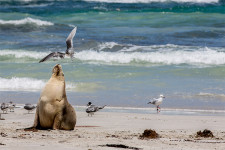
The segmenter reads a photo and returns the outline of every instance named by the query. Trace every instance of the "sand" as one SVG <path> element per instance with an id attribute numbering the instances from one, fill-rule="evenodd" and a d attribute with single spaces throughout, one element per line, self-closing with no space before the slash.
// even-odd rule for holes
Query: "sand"
<path id="1" fill-rule="evenodd" d="M 77 111 L 77 122 L 76 129 L 72 131 L 52 130 L 39 130 L 36 132 L 22 130 L 22 128 L 30 127 L 33 123 L 35 111 L 32 113 L 28 114 L 27 111 L 21 108 L 16 108 L 14 112 L 8 112 L 8 114 L 2 114 L 2 118 L 6 120 L 0 120 L 0 149 L 3 150 L 46 150 L 56 150 L 60 149 L 69 150 L 115 150 L 120 148 L 109 147 L 103 146 L 107 144 L 122 144 L 131 147 L 136 147 L 145 150 L 156 149 L 154 150 L 163 149 L 168 149 L 175 150 L 173 149 L 186 150 L 195 149 L 210 150 L 214 149 L 221 150 L 225 149 L 225 116 L 196 116 L 174 115 L 150 114 L 121 113 L 111 112 L 98 112 L 92 117 L 88 117 L 84 111 Z M 145 129 L 153 129 L 159 134 L 160 138 L 154 139 L 139 139 L 139 136 L 143 133 Z M 215 137 L 211 138 L 195 137 L 197 131 L 207 129 L 212 131 Z"/>

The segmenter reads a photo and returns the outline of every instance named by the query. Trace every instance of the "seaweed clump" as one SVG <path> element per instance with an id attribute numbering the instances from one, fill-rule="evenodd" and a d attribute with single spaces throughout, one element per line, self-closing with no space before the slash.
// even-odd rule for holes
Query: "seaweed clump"
<path id="1" fill-rule="evenodd" d="M 198 131 L 196 137 L 202 137 L 207 138 L 211 137 L 211 138 L 215 136 L 213 135 L 212 131 L 206 129 L 202 132 L 203 131 Z"/>
<path id="2" fill-rule="evenodd" d="M 144 131 L 142 134 L 142 135 L 139 136 L 140 139 L 152 139 L 159 138 L 159 134 L 157 133 L 156 132 L 156 131 L 150 129 L 147 129 L 145 130 Z"/>

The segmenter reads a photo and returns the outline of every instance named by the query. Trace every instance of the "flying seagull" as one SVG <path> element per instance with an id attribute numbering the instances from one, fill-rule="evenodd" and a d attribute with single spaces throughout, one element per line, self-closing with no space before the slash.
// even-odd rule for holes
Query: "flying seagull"
<path id="1" fill-rule="evenodd" d="M 87 105 L 86 112 L 88 113 L 88 117 L 90 113 L 91 116 L 95 114 L 93 113 L 96 112 L 101 109 L 102 109 L 107 105 L 101 106 L 97 106 L 93 105 L 90 101 Z"/>
<path id="2" fill-rule="evenodd" d="M 155 97 L 154 100 L 148 103 L 148 104 L 152 104 L 157 106 L 157 113 L 161 111 L 158 109 L 162 109 L 158 106 L 161 104 L 162 104 L 163 100 L 165 97 L 161 94 L 159 98 L 156 99 Z"/>
<path id="3" fill-rule="evenodd" d="M 53 57 L 54 58 L 59 58 L 61 59 L 65 57 L 66 56 L 70 56 L 70 58 L 73 58 L 74 54 L 73 43 L 73 37 L 74 37 L 76 33 L 77 27 L 74 27 L 74 28 L 69 35 L 66 40 L 67 48 L 65 52 L 66 53 L 60 52 L 53 52 L 48 55 L 39 61 L 39 63 L 43 62 Z"/>

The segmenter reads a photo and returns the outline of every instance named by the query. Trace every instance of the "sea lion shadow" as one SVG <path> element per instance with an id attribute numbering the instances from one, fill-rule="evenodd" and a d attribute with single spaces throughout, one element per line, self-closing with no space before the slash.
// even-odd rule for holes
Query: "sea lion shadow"
<path id="1" fill-rule="evenodd" d="M 26 128 L 16 129 L 16 131 L 26 131 L 30 132 L 28 131 L 33 132 L 38 132 L 40 130 L 45 131 L 43 130 L 48 131 L 54 130 L 52 129 L 38 128 L 33 127 L 30 127 Z"/>

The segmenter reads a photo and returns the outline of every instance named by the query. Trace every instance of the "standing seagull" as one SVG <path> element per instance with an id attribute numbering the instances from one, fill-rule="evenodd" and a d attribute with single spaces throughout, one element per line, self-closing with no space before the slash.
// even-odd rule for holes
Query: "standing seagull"
<path id="1" fill-rule="evenodd" d="M 15 109 L 16 104 L 11 101 L 10 101 L 8 105 L 8 107 L 10 110 L 10 112 L 14 112 L 14 107 Z"/>
<path id="2" fill-rule="evenodd" d="M 1 106 L 1 110 L 4 112 L 2 113 L 7 113 L 8 109 L 9 108 L 7 103 L 2 103 Z"/>
<path id="3" fill-rule="evenodd" d="M 66 40 L 67 48 L 65 52 L 66 53 L 60 52 L 53 52 L 48 55 L 39 61 L 39 63 L 43 62 L 51 58 L 51 57 L 56 58 L 61 58 L 61 59 L 65 57 L 66 56 L 70 56 L 71 60 L 73 58 L 74 54 L 73 41 L 73 37 L 74 37 L 76 33 L 77 27 L 74 27 L 74 28 L 69 35 Z"/>
<path id="4" fill-rule="evenodd" d="M 27 103 L 26 105 L 25 103 L 24 109 L 28 110 L 28 113 L 32 111 L 36 108 L 35 106 L 29 103 Z"/>
<path id="5" fill-rule="evenodd" d="M 90 101 L 87 105 L 86 112 L 88 113 L 88 117 L 90 113 L 91 117 L 94 113 L 95 111 L 96 113 L 99 109 L 103 109 L 106 105 L 98 107 L 100 106 L 97 106 L 93 105 Z"/>
<path id="6" fill-rule="evenodd" d="M 163 100 L 165 97 L 161 94 L 159 98 L 156 99 L 155 97 L 154 100 L 148 103 L 148 104 L 152 104 L 157 106 L 157 113 L 161 111 L 158 109 L 162 109 L 158 106 L 161 104 L 162 104 Z"/>

